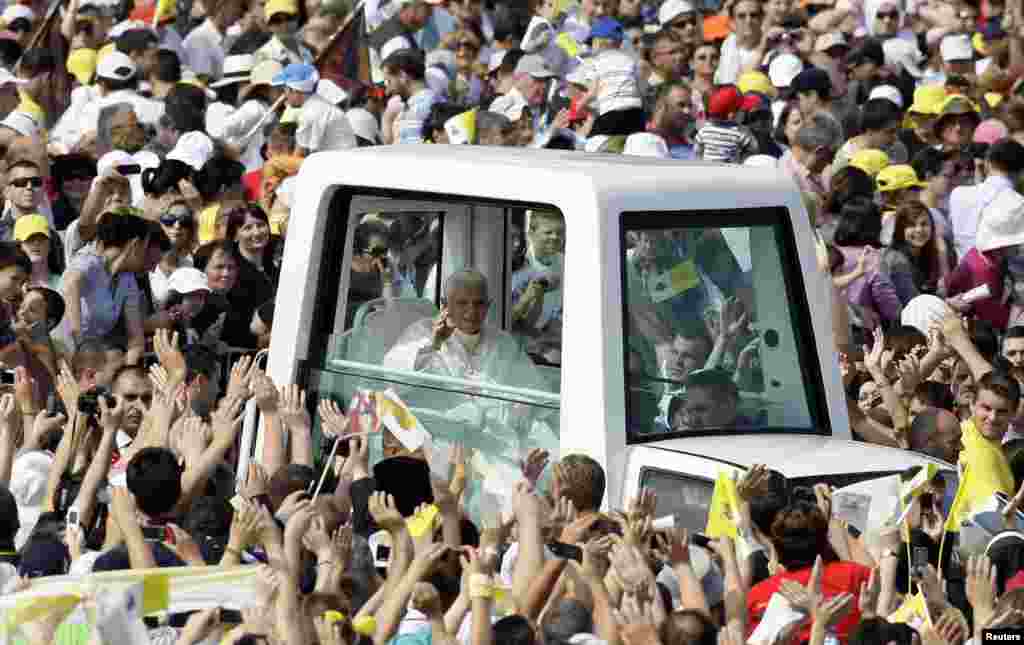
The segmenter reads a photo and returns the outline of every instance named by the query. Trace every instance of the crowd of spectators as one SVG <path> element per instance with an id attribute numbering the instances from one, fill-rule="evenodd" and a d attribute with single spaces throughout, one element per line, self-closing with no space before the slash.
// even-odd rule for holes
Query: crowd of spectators
<path id="1" fill-rule="evenodd" d="M 798 645 L 981 644 L 986 627 L 1024 627 L 1024 537 L 1015 510 L 1024 503 L 1024 193 L 1024 4 L 1017 0 L 596 0 L 564 1 L 400 0 L 363 2 L 353 35 L 333 39 L 350 7 L 312 0 L 131 3 L 106 0 L 71 0 L 52 13 L 41 1 L 7 5 L 0 17 L 0 417 L 0 593 L 18 594 L 46 576 L 167 567 L 258 567 L 257 603 L 237 615 L 216 609 L 144 621 L 137 642 L 530 645 Z M 488 520 L 468 517 L 464 499 L 477 474 L 462 449 L 441 465 L 384 437 L 384 459 L 371 464 L 369 438 L 349 439 L 347 456 L 324 460 L 311 411 L 328 439 L 347 433 L 347 410 L 266 376 L 262 361 L 272 333 L 275 295 L 297 173 L 308 154 L 348 148 L 423 142 L 574 150 L 767 167 L 793 178 L 817 234 L 819 269 L 832 278 L 836 346 L 852 429 L 857 439 L 941 458 L 1006 497 L 1005 530 L 973 554 L 954 547 L 956 476 L 929 482 L 900 525 L 862 533 L 834 517 L 829 486 L 792 487 L 781 474 L 759 465 L 738 479 L 728 535 L 711 539 L 666 526 L 649 490 L 623 509 L 604 511 L 607 472 L 587 455 L 523 454 L 517 489 Z M 366 249 L 403 247 L 391 270 L 370 252 L 352 261 L 354 302 L 423 290 L 436 255 L 434 219 L 402 231 L 370 218 L 359 229 Z M 516 283 L 515 325 L 532 330 L 526 350 L 533 359 L 558 364 L 561 314 L 558 286 L 532 276 Z M 487 281 L 469 270 L 449 290 L 462 294 L 424 334 L 433 348 L 480 333 Z M 536 212 L 512 234 L 522 268 L 557 266 L 565 238 L 562 218 Z M 58 605 L 19 626 L 27 643 L 116 642 L 99 627 L 71 623 Z M 264 446 L 237 482 L 243 409 L 252 401 L 264 422 Z M 710 394 L 704 422 L 682 408 L 688 429 L 742 423 Z M 713 336 L 722 340 L 749 320 L 733 300 Z M 355 48 L 365 45 L 370 83 L 346 76 Z M 754 354 L 738 344 L 727 363 L 744 367 Z M 724 339 L 693 364 L 722 359 Z M 85 603 L 105 603 L 94 588 Z"/>

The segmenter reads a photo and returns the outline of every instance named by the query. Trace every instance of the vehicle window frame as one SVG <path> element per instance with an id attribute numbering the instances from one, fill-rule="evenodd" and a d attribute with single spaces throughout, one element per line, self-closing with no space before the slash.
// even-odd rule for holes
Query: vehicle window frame
<path id="1" fill-rule="evenodd" d="M 791 218 L 797 214 L 788 212 L 785 206 L 735 209 L 653 211 L 622 211 L 619 216 L 619 276 L 621 289 L 622 343 L 623 361 L 624 421 L 627 446 L 669 439 L 699 436 L 735 436 L 741 434 L 793 434 L 831 436 L 832 430 L 825 387 L 807 293 Z M 630 370 L 630 332 L 628 275 L 627 268 L 627 233 L 646 230 L 659 231 L 708 228 L 752 228 L 759 226 L 772 226 L 775 231 L 781 266 L 793 269 L 784 281 L 790 316 L 790 327 L 795 335 L 795 343 L 810 419 L 809 427 L 775 426 L 728 429 L 711 429 L 659 432 L 638 434 L 630 432 L 633 405 L 632 380 Z"/>
<path id="2" fill-rule="evenodd" d="M 660 476 L 686 484 L 691 482 L 703 484 L 706 484 L 713 495 L 713 491 L 715 483 L 713 479 L 690 473 L 683 473 L 652 466 L 641 466 L 639 473 L 638 490 L 643 490 L 648 487 L 648 477 Z M 662 510 L 656 510 L 656 516 L 663 516 L 667 513 Z M 731 466 L 731 464 L 722 463 L 722 467 L 726 467 Z M 709 498 L 708 504 L 710 509 L 711 498 Z M 740 471 L 747 469 L 740 467 Z"/>

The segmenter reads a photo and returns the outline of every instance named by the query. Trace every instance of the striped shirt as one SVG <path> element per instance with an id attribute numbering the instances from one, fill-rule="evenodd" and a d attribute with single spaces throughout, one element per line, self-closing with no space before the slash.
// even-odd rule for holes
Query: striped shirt
<path id="1" fill-rule="evenodd" d="M 715 120 L 707 122 L 697 133 L 694 141 L 697 147 L 697 154 L 699 158 L 705 161 L 731 163 L 739 163 L 746 157 L 756 152 L 757 144 L 749 132 L 732 122 Z"/>

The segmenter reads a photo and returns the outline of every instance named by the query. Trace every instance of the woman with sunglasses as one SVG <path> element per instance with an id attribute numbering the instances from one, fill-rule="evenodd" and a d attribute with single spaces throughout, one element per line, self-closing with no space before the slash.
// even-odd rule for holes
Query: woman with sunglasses
<path id="1" fill-rule="evenodd" d="M 162 254 L 159 264 L 149 275 L 154 302 L 159 310 L 167 299 L 170 277 L 178 268 L 193 267 L 192 252 L 196 244 L 198 226 L 193 212 L 184 201 L 175 201 L 168 206 L 160 217 L 160 226 L 170 241 L 171 248 Z"/>
<path id="2" fill-rule="evenodd" d="M 444 48 L 453 52 L 455 56 L 455 66 L 456 70 L 452 100 L 463 105 L 474 105 L 479 102 L 483 89 L 483 85 L 479 71 L 479 57 L 482 45 L 482 39 L 474 30 L 466 28 L 452 32 L 445 37 L 442 44 Z"/>

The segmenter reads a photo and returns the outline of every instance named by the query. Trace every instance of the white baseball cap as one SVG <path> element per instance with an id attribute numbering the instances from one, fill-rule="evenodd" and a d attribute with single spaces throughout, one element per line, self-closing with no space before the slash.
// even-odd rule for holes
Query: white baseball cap
<path id="1" fill-rule="evenodd" d="M 8 25 L 15 20 L 22 18 L 28 20 L 30 23 L 35 21 L 35 13 L 27 6 L 19 4 L 11 4 L 4 9 L 1 17 L 5 22 Z"/>
<path id="2" fill-rule="evenodd" d="M 333 105 L 337 106 L 344 102 L 349 98 L 349 94 L 334 82 L 328 79 L 320 79 L 316 87 L 316 94 L 323 98 Z"/>
<path id="3" fill-rule="evenodd" d="M 8 84 L 21 85 L 26 85 L 29 81 L 24 79 L 20 79 L 9 71 L 8 69 L 0 67 L 0 87 Z"/>
<path id="4" fill-rule="evenodd" d="M 26 112 L 14 110 L 8 116 L 1 121 L 0 124 L 13 130 L 26 137 L 33 137 L 39 132 L 40 128 L 34 117 Z"/>
<path id="5" fill-rule="evenodd" d="M 623 154 L 628 155 L 651 157 L 666 159 L 670 158 L 670 156 L 667 144 L 663 138 L 657 134 L 642 132 L 629 135 L 626 140 L 624 145 Z"/>
<path id="6" fill-rule="evenodd" d="M 528 103 L 524 97 L 516 91 L 506 95 L 500 96 L 493 101 L 488 111 L 504 115 L 512 121 L 517 122 L 522 116 L 528 107 Z"/>
<path id="7" fill-rule="evenodd" d="M 974 50 L 969 36 L 965 34 L 957 34 L 953 35 L 948 35 L 943 38 L 940 45 L 940 54 L 944 62 L 965 61 L 973 60 L 974 56 Z"/>
<path id="8" fill-rule="evenodd" d="M 555 72 L 551 70 L 543 56 L 533 54 L 522 56 L 517 64 L 515 70 L 515 74 L 526 74 L 534 78 L 542 79 L 557 76 Z"/>
<path id="9" fill-rule="evenodd" d="M 167 155 L 165 159 L 181 161 L 198 172 L 214 154 L 214 143 L 205 133 L 198 131 L 192 131 L 180 136 L 173 150 Z"/>
<path id="10" fill-rule="evenodd" d="M 677 17 L 684 14 L 697 12 L 694 4 L 688 0 L 666 0 L 661 6 L 658 13 L 658 18 L 659 24 L 663 27 L 670 23 Z"/>
<path id="11" fill-rule="evenodd" d="M 101 157 L 97 163 L 97 175 L 100 177 L 107 177 L 112 176 L 115 169 L 120 166 L 127 165 L 133 165 L 139 163 L 127 151 L 116 149 L 108 152 Z"/>
<path id="12" fill-rule="evenodd" d="M 886 99 L 893 103 L 902 109 L 904 107 L 902 94 L 896 86 L 885 84 L 887 85 L 879 85 L 872 89 L 869 95 L 868 99 Z"/>
<path id="13" fill-rule="evenodd" d="M 385 64 L 391 56 L 402 50 L 411 50 L 412 46 L 408 38 L 404 36 L 395 36 L 388 40 L 380 49 L 381 66 Z"/>
<path id="14" fill-rule="evenodd" d="M 353 108 L 346 113 L 350 125 L 355 135 L 374 143 L 379 143 L 379 125 L 375 116 L 364 108 Z"/>
<path id="15" fill-rule="evenodd" d="M 901 315 L 901 325 L 914 327 L 927 336 L 932 325 L 940 321 L 953 310 L 942 299 L 930 294 L 922 294 L 912 299 L 905 305 Z"/>
<path id="16" fill-rule="evenodd" d="M 189 267 L 184 267 L 175 270 L 171 275 L 168 281 L 168 289 L 179 294 L 186 294 L 200 291 L 211 292 L 207 277 L 205 273 L 195 268 Z"/>
<path id="17" fill-rule="evenodd" d="M 220 80 L 210 84 L 209 88 L 217 88 L 236 83 L 248 82 L 255 64 L 255 57 L 251 54 L 228 55 L 224 60 L 222 75 Z"/>
<path id="18" fill-rule="evenodd" d="M 137 68 L 133 60 L 128 55 L 116 50 L 107 54 L 99 61 L 96 71 L 96 77 L 110 80 L 125 81 L 132 79 L 137 72 Z"/>
<path id="19" fill-rule="evenodd" d="M 773 85 L 779 89 L 788 88 L 791 84 L 793 80 L 803 69 L 803 63 L 797 56 L 788 53 L 784 53 L 773 58 L 769 66 L 769 77 Z"/>
<path id="20" fill-rule="evenodd" d="M 886 64 L 893 67 L 901 67 L 916 78 L 924 77 L 924 72 L 921 66 L 925 58 L 914 42 L 900 38 L 889 38 L 883 42 L 883 48 Z"/>
<path id="21" fill-rule="evenodd" d="M 54 458 L 44 451 L 39 450 L 21 453 L 13 462 L 10 483 L 10 491 L 17 505 L 20 527 L 15 537 L 15 548 L 21 548 L 31 535 L 41 515 L 46 496 L 49 472 L 53 465 Z"/>

